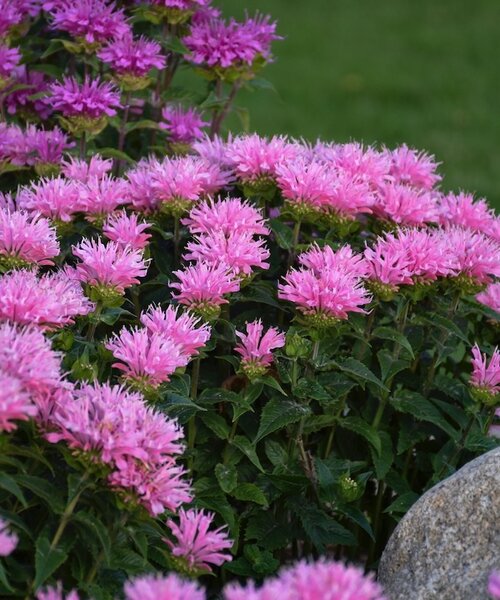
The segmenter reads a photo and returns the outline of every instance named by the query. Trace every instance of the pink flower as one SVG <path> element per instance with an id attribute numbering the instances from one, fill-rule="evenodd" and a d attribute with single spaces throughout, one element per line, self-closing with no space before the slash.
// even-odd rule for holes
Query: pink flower
<path id="1" fill-rule="evenodd" d="M 35 272 L 24 270 L 10 272 L 0 278 L 0 321 L 8 320 L 23 325 L 33 324 L 45 330 L 50 330 L 62 327 L 73 323 L 76 316 L 85 315 L 93 310 L 93 305 L 83 294 L 80 284 L 68 275 L 67 271 L 62 270 L 52 274 L 46 274 L 38 278 Z"/>
<path id="2" fill-rule="evenodd" d="M 48 91 L 49 79 L 45 74 L 35 71 L 28 71 L 25 65 L 20 65 L 13 73 L 14 83 L 11 87 L 12 91 L 6 90 L 5 104 L 7 109 L 8 114 L 12 115 L 20 113 L 24 115 L 34 115 L 44 120 L 48 118 L 52 112 L 52 108 L 48 106 L 43 97 L 37 99 L 36 95 Z M 15 89 L 14 85 L 27 86 Z M 0 8 L 0 14 L 3 9 Z"/>
<path id="3" fill-rule="evenodd" d="M 48 587 L 36 593 L 36 600 L 79 600 L 79 596 L 77 592 L 73 590 L 66 594 L 64 592 L 60 581 L 56 586 Z"/>
<path id="4" fill-rule="evenodd" d="M 480 401 L 492 406 L 495 406 L 496 399 L 500 393 L 500 351 L 496 347 L 488 364 L 487 355 L 482 353 L 476 343 L 472 350 L 473 359 L 472 361 L 473 371 L 470 379 L 470 383 L 473 389 L 473 395 Z"/>
<path id="5" fill-rule="evenodd" d="M 161 69 L 165 67 L 166 61 L 165 57 L 161 54 L 161 47 L 159 43 L 148 39 L 143 36 L 134 39 L 131 32 L 119 37 L 113 39 L 97 53 L 98 58 L 110 66 L 119 78 L 126 76 L 140 78 L 147 76 L 150 70 L 154 68 Z"/>
<path id="6" fill-rule="evenodd" d="M 149 3 L 154 5 L 163 6 L 169 8 L 176 8 L 180 10 L 184 10 L 189 11 L 203 7 L 209 4 L 212 0 L 148 0 Z"/>
<path id="7" fill-rule="evenodd" d="M 172 573 L 167 576 L 155 575 L 145 575 L 137 578 L 126 583 L 124 589 L 126 600 L 205 600 L 205 592 L 199 588 L 197 583 L 192 581 L 183 581 L 176 573 Z"/>
<path id="8" fill-rule="evenodd" d="M 191 209 L 189 216 L 181 221 L 192 234 L 208 234 L 215 230 L 223 232 L 227 236 L 233 233 L 247 233 L 251 235 L 269 235 L 269 230 L 265 224 L 265 220 L 260 210 L 256 208 L 247 201 L 229 197 L 224 200 L 220 199 L 216 202 L 212 199 L 200 203 Z"/>
<path id="9" fill-rule="evenodd" d="M 190 358 L 181 352 L 181 348 L 169 337 L 159 334 L 150 332 L 146 329 L 136 329 L 130 330 L 123 328 L 119 334 L 115 334 L 113 338 L 105 344 L 105 347 L 113 353 L 114 357 L 120 361 L 113 364 L 114 367 L 124 372 L 125 379 L 139 389 L 147 391 L 151 388 L 156 388 L 161 384 L 168 381 L 177 368 L 186 366 Z"/>
<path id="10" fill-rule="evenodd" d="M 391 234 L 386 234 L 386 236 L 378 238 L 373 248 L 367 247 L 364 252 L 365 263 L 368 269 L 367 276 L 370 282 L 371 289 L 379 296 L 383 299 L 389 300 L 402 284 L 413 285 L 410 257 L 403 244 Z"/>
<path id="11" fill-rule="evenodd" d="M 495 214 L 484 199 L 475 200 L 472 194 L 461 192 L 458 194 L 451 193 L 440 196 L 440 223 L 445 226 L 448 225 L 455 225 L 485 233 L 488 233 L 495 218 Z"/>
<path id="12" fill-rule="evenodd" d="M 209 265 L 204 262 L 200 262 L 181 270 L 175 271 L 174 275 L 178 278 L 179 282 L 170 283 L 170 287 L 178 290 L 173 296 L 178 302 L 187 306 L 192 310 L 206 319 L 211 320 L 219 315 L 221 305 L 229 302 L 225 296 L 240 289 L 240 282 L 229 268 L 223 263 Z"/>
<path id="13" fill-rule="evenodd" d="M 18 47 L 10 48 L 4 44 L 0 44 L 0 90 L 4 90 L 8 85 L 13 75 L 15 76 L 14 70 L 21 60 L 21 54 Z"/>
<path id="14" fill-rule="evenodd" d="M 9 375 L 0 368 L 0 433 L 4 431 L 10 432 L 18 427 L 13 421 L 26 420 L 35 415 L 37 411 L 35 406 L 31 401 L 30 395 L 23 388 L 21 381 L 15 377 Z M 0 535 L 0 556 L 1 554 L 1 533 Z"/>
<path id="15" fill-rule="evenodd" d="M 233 233 L 226 237 L 222 231 L 215 230 L 211 233 L 196 236 L 193 241 L 188 243 L 186 247 L 189 252 L 183 256 L 186 260 L 203 261 L 208 265 L 215 265 L 223 263 L 239 276 L 248 276 L 252 274 L 252 270 L 256 268 L 269 269 L 269 263 L 265 262 L 270 255 L 263 238 L 254 239 L 247 233 Z"/>
<path id="16" fill-rule="evenodd" d="M 91 45 L 104 43 L 112 39 L 122 37 L 129 33 L 130 29 L 122 9 L 117 9 L 115 3 L 109 0 L 59 0 L 51 7 L 52 28 L 58 30 L 65 31 L 78 40 L 81 40 Z"/>
<path id="17" fill-rule="evenodd" d="M 228 155 L 228 146 L 232 141 L 231 134 L 229 133 L 227 142 L 217 135 L 212 140 L 206 133 L 203 138 L 198 141 L 193 142 L 192 149 L 203 159 L 210 164 L 220 165 L 224 167 L 229 167 L 230 163 Z"/>
<path id="18" fill-rule="evenodd" d="M 89 178 L 87 182 L 78 184 L 79 196 L 79 202 L 83 211 L 90 215 L 90 218 L 100 220 L 107 215 L 128 202 L 128 184 L 125 180 L 113 178 L 111 175 L 105 175 L 99 179 L 95 177 Z"/>
<path id="19" fill-rule="evenodd" d="M 285 346 L 285 336 L 275 328 L 271 327 L 263 335 L 263 326 L 260 319 L 246 325 L 246 334 L 241 332 L 236 331 L 236 335 L 240 339 L 240 343 L 235 347 L 235 351 L 242 356 L 241 364 L 243 372 L 248 375 L 250 379 L 263 375 L 271 364 L 273 360 L 272 350 Z"/>
<path id="20" fill-rule="evenodd" d="M 493 571 L 490 575 L 488 583 L 488 592 L 490 596 L 491 596 L 493 600 L 500 600 L 500 571 Z"/>
<path id="21" fill-rule="evenodd" d="M 201 570 L 211 572 L 210 564 L 218 566 L 233 559 L 231 555 L 222 551 L 232 548 L 233 542 L 228 537 L 224 526 L 211 531 L 209 529 L 212 524 L 215 515 L 211 513 L 206 513 L 202 510 L 188 510 L 180 509 L 179 514 L 179 526 L 171 519 L 167 521 L 167 525 L 177 540 L 175 543 L 169 540 L 165 540 L 175 557 L 185 559 L 188 570 L 194 572 Z"/>
<path id="22" fill-rule="evenodd" d="M 52 172 L 57 172 L 65 150 L 71 148 L 74 144 L 69 142 L 67 135 L 60 129 L 56 127 L 52 130 L 38 129 L 32 125 L 26 129 L 25 136 L 26 145 L 29 156 L 27 160 L 27 164 L 34 164 L 37 173 L 44 175 L 45 171 Z"/>
<path id="23" fill-rule="evenodd" d="M 202 128 L 208 126 L 208 122 L 204 121 L 198 111 L 194 108 L 183 109 L 181 106 L 167 105 L 162 110 L 162 117 L 163 121 L 159 123 L 159 127 L 167 132 L 170 142 L 177 144 L 183 144 L 190 145 L 196 140 L 203 137 L 203 133 Z"/>
<path id="24" fill-rule="evenodd" d="M 413 226 L 421 226 L 427 223 L 436 223 L 439 219 L 437 197 L 434 193 L 421 189 L 413 188 L 399 184 L 387 183 L 380 186 L 377 198 L 377 202 L 374 207 L 375 214 L 381 218 L 390 220 L 400 225 Z"/>
<path id="25" fill-rule="evenodd" d="M 203 348 L 210 338 L 211 332 L 211 328 L 205 324 L 200 325 L 200 319 L 188 313 L 182 313 L 179 315 L 178 307 L 170 306 L 164 311 L 159 307 L 155 307 L 151 306 L 146 312 L 141 315 L 140 321 L 152 335 L 158 334 L 172 340 L 178 348 L 181 355 L 188 361 L 193 357 L 199 355 L 199 349 Z"/>
<path id="26" fill-rule="evenodd" d="M 25 15 L 19 10 L 19 2 L 8 0 L 2 0 L 0 3 L 0 38 L 6 37 L 12 27 L 21 23 Z"/>
<path id="27" fill-rule="evenodd" d="M 500 314 L 500 282 L 489 284 L 485 290 L 476 296 L 476 300 L 482 304 L 489 307 L 494 311 Z"/>
<path id="28" fill-rule="evenodd" d="M 29 187 L 21 188 L 17 198 L 18 206 L 22 209 L 38 212 L 44 216 L 60 222 L 69 222 L 73 219 L 74 214 L 83 210 L 80 199 L 79 188 L 75 182 L 70 180 L 66 180 L 60 177 L 49 179 L 41 179 Z"/>
<path id="29" fill-rule="evenodd" d="M 81 260 L 76 266 L 76 275 L 82 282 L 99 289 L 110 289 L 122 295 L 126 288 L 139 283 L 139 279 L 147 274 L 148 262 L 144 260 L 140 251 L 127 247 L 123 248 L 116 243 L 111 241 L 104 245 L 101 240 L 96 241 L 85 239 L 75 246 L 72 249 L 74 255 Z"/>
<path id="30" fill-rule="evenodd" d="M 410 148 L 404 144 L 392 151 L 386 151 L 392 162 L 390 173 L 397 183 L 407 184 L 419 188 L 430 190 L 443 178 L 435 172 L 440 163 L 436 163 L 433 156 Z"/>
<path id="31" fill-rule="evenodd" d="M 2 519 L 0 519 L 0 556 L 4 557 L 9 555 L 13 552 L 16 547 L 18 543 L 18 536 L 14 533 L 10 532 L 8 528 L 8 524 Z"/>
<path id="32" fill-rule="evenodd" d="M 224 70 L 233 67 L 241 69 L 245 66 L 251 68 L 258 59 L 268 63 L 271 59 L 271 43 L 275 40 L 281 39 L 276 34 L 276 22 L 270 22 L 270 17 L 257 14 L 254 18 L 247 18 L 245 22 L 240 23 L 232 19 L 227 23 L 219 18 L 197 20 L 193 23 L 189 35 L 181 39 L 189 51 L 185 58 L 196 65 L 202 65 L 210 69 Z"/>
<path id="33" fill-rule="evenodd" d="M 316 563 L 298 562 L 293 566 L 282 570 L 279 576 L 267 580 L 259 590 L 252 581 L 245 588 L 239 584 L 231 583 L 224 590 L 224 600 L 268 600 L 280 598 L 286 598 L 290 600 L 317 600 L 324 597 L 330 600 L 386 600 L 381 587 L 375 582 L 371 576 L 365 576 L 362 570 L 352 566 L 347 566 L 341 563 L 320 559 Z"/>
<path id="34" fill-rule="evenodd" d="M 50 95 L 47 100 L 55 111 L 61 112 L 64 117 L 78 117 L 92 120 L 96 120 L 106 116 L 114 116 L 117 108 L 121 107 L 119 91 L 109 82 L 102 82 L 98 79 L 91 79 L 87 77 L 81 85 L 74 77 L 64 77 L 62 82 L 53 82 L 49 88 Z"/>
<path id="35" fill-rule="evenodd" d="M 88 183 L 92 178 L 101 179 L 110 172 L 113 166 L 113 159 L 104 159 L 99 155 L 97 154 L 92 156 L 88 162 L 77 158 L 71 157 L 67 161 L 63 161 L 61 167 L 61 171 L 65 177 L 83 183 Z"/>
<path id="36" fill-rule="evenodd" d="M 321 248 L 316 244 L 313 244 L 310 249 L 299 255 L 298 260 L 302 266 L 312 270 L 319 277 L 325 270 L 336 269 L 342 270 L 356 277 L 362 277 L 366 275 L 367 267 L 362 255 L 355 254 L 350 246 L 346 244 L 335 251 L 329 245 Z"/>
<path id="37" fill-rule="evenodd" d="M 134 249 L 140 250 L 145 248 L 148 244 L 151 235 L 143 232 L 150 227 L 150 223 L 140 222 L 136 214 L 128 215 L 124 210 L 119 213 L 109 215 L 103 226 L 103 234 L 109 239 L 115 242 L 122 247 L 129 246 Z"/>
<path id="38" fill-rule="evenodd" d="M 52 259 L 59 254 L 60 249 L 55 230 L 47 219 L 35 213 L 31 215 L 23 211 L 11 211 L 7 209 L 0 209 L 0 267 L 6 270 L 31 265 L 53 265 Z"/>
<path id="39" fill-rule="evenodd" d="M 149 214 L 157 211 L 162 203 L 153 180 L 152 175 L 153 169 L 158 168 L 158 162 L 154 159 L 142 159 L 134 168 L 129 170 L 126 174 L 128 182 L 128 198 L 134 209 Z"/>

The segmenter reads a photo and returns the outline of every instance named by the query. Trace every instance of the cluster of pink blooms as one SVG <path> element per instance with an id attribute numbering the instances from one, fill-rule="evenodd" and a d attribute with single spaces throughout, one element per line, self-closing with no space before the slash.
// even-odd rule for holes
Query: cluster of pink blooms
<path id="1" fill-rule="evenodd" d="M 152 307 L 141 315 L 142 328 L 129 329 L 124 328 L 105 344 L 119 362 L 112 365 L 124 373 L 125 382 L 146 392 L 168 381 L 170 377 L 178 368 L 185 367 L 206 343 L 211 335 L 210 327 L 205 324 L 200 325 L 199 319 L 188 313 L 179 314 L 177 307 L 170 306 L 164 311 L 158 307 Z"/>
<path id="2" fill-rule="evenodd" d="M 261 376 L 266 373 L 273 360 L 272 350 L 285 346 L 285 335 L 281 333 L 275 328 L 271 326 L 264 334 L 264 328 L 260 319 L 246 325 L 246 333 L 236 331 L 236 335 L 240 340 L 239 344 L 235 347 L 235 351 L 241 355 L 241 369 L 250 379 Z"/>
<path id="3" fill-rule="evenodd" d="M 110 67 L 119 80 L 126 80 L 132 78 L 145 78 L 153 68 L 162 69 L 165 67 L 166 61 L 165 57 L 161 54 L 161 47 L 159 43 L 146 39 L 143 35 L 135 40 L 130 32 L 122 37 L 113 40 L 97 52 L 97 56 Z"/>
<path id="4" fill-rule="evenodd" d="M 18 65 L 21 59 L 21 55 L 18 48 L 11 48 L 4 44 L 0 44 L 0 91 L 3 91 L 9 84 L 12 78 L 15 69 Z"/>
<path id="5" fill-rule="evenodd" d="M 180 106 L 172 105 L 167 105 L 162 110 L 162 120 L 159 124 L 160 128 L 167 132 L 169 141 L 176 148 L 182 145 L 189 147 L 194 141 L 203 138 L 203 133 L 202 128 L 208 126 L 208 122 L 204 121 L 202 117 L 196 109 L 192 108 L 184 109 Z"/>
<path id="6" fill-rule="evenodd" d="M 225 526 L 210 531 L 215 514 L 193 509 L 187 511 L 180 509 L 178 516 L 179 521 L 178 525 L 172 518 L 166 521 L 171 533 L 176 539 L 175 543 L 168 539 L 165 540 L 173 555 L 188 573 L 211 572 L 211 565 L 219 566 L 232 559 L 231 555 L 224 551 L 230 549 L 234 543 L 228 538 Z"/>
<path id="7" fill-rule="evenodd" d="M 40 11 L 40 4 L 39 0 L 0 0 L 0 38 L 7 37 L 11 29 L 21 24 L 27 18 L 37 16 Z"/>
<path id="8" fill-rule="evenodd" d="M 256 15 L 252 18 L 248 18 L 242 23 L 238 22 L 233 19 L 226 23 L 223 19 L 217 18 L 197 20 L 192 24 L 189 34 L 183 38 L 183 42 L 189 51 L 185 58 L 195 64 L 217 70 L 218 75 L 223 75 L 224 71 L 230 69 L 242 69 L 246 66 L 245 72 L 259 60 L 266 62 L 271 61 L 271 43 L 275 40 L 280 39 L 276 34 L 276 22 L 271 22 L 269 16 Z"/>
<path id="9" fill-rule="evenodd" d="M 496 347 L 489 361 L 486 355 L 482 354 L 476 343 L 472 350 L 473 359 L 472 360 L 473 371 L 470 380 L 471 390 L 474 397 L 479 401 L 489 406 L 496 406 L 500 393 L 500 351 Z"/>
<path id="10" fill-rule="evenodd" d="M 4 557 L 10 555 L 16 547 L 18 542 L 18 537 L 16 534 L 9 531 L 7 523 L 2 519 L 0 519 L 0 556 Z"/>
<path id="11" fill-rule="evenodd" d="M 120 212 L 110 214 L 104 223 L 102 231 L 105 236 L 120 246 L 124 247 L 128 246 L 136 250 L 143 250 L 147 245 L 151 235 L 144 232 L 150 227 L 149 223 L 139 221 L 137 214 L 128 215 L 124 210 Z"/>
<path id="12" fill-rule="evenodd" d="M 78 159 L 73 157 L 69 157 L 68 160 L 63 161 L 61 165 L 61 173 L 67 178 L 83 183 L 87 183 L 94 178 L 100 179 L 110 172 L 113 166 L 113 161 L 110 159 L 103 159 L 100 155 L 96 154 L 86 160 Z"/>
<path id="13" fill-rule="evenodd" d="M 57 222 L 70 222 L 75 214 L 82 210 L 80 202 L 79 188 L 74 181 L 68 180 L 61 177 L 43 178 L 27 187 L 21 189 L 18 194 L 17 199 L 17 203 L 20 208 L 25 210 L 37 212 Z"/>
<path id="14" fill-rule="evenodd" d="M 191 491 L 188 482 L 183 479 L 185 472 L 176 462 L 177 458 L 183 451 L 181 430 L 177 424 L 152 408 L 147 407 L 140 394 L 129 392 L 118 386 L 94 384 L 82 386 L 74 391 L 74 399 L 57 403 L 51 416 L 51 431 L 45 435 L 52 444 L 63 440 L 69 447 L 83 455 L 91 462 L 97 462 L 110 468 L 108 483 L 113 488 L 123 492 L 125 497 L 142 505 L 153 515 L 161 514 L 167 509 L 175 512 L 183 503 L 191 502 Z"/>
<path id="15" fill-rule="evenodd" d="M 300 312 L 311 326 L 319 328 L 332 326 L 339 321 L 348 317 L 350 312 L 365 312 L 363 306 L 369 303 L 371 299 L 363 284 L 362 276 L 364 269 L 362 257 L 354 254 L 348 245 L 335 252 L 328 246 L 322 249 L 316 246 L 307 252 L 299 255 L 299 261 L 301 265 L 298 269 L 292 268 L 285 277 L 284 282 L 278 285 L 278 296 L 295 304 Z"/>
<path id="16" fill-rule="evenodd" d="M 27 69 L 26 65 L 20 65 L 13 70 L 12 77 L 12 84 L 5 92 L 5 105 L 9 115 L 13 115 L 18 114 L 32 118 L 37 117 L 45 119 L 51 114 L 52 110 L 47 104 L 42 97 L 36 95 L 46 93 L 50 79 L 43 73 L 36 71 L 31 71 Z"/>

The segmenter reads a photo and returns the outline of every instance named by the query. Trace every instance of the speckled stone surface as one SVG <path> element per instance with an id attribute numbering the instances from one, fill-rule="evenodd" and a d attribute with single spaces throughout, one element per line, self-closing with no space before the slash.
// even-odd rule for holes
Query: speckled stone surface
<path id="1" fill-rule="evenodd" d="M 487 581 L 489 573 L 494 569 L 500 569 L 500 447 L 467 464 L 455 474 L 431 489 L 416 502 L 398 525 L 390 539 L 381 558 L 378 576 L 390 600 L 488 600 Z"/>

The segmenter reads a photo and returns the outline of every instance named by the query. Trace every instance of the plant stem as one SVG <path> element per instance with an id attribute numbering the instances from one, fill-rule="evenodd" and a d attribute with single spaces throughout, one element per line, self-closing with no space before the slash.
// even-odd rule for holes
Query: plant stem
<path id="1" fill-rule="evenodd" d="M 86 132 L 83 132 L 80 139 L 79 146 L 79 157 L 81 160 L 85 160 L 86 154 Z"/>
<path id="2" fill-rule="evenodd" d="M 385 484 L 383 481 L 379 481 L 379 485 L 377 493 L 377 498 L 374 516 L 373 521 L 373 534 L 374 538 L 371 543 L 369 552 L 368 557 L 368 565 L 374 560 L 376 554 L 378 533 L 380 526 L 381 516 L 383 501 L 385 490 Z"/>
<path id="3" fill-rule="evenodd" d="M 127 91 L 125 95 L 124 104 L 124 108 L 122 120 L 120 125 L 118 143 L 118 151 L 123 152 L 125 142 L 126 134 L 126 127 L 129 115 L 130 108 L 131 92 Z M 124 163 L 123 159 L 118 159 L 115 166 L 116 174 L 119 175 L 123 169 Z"/>
<path id="4" fill-rule="evenodd" d="M 289 253 L 288 262 L 287 268 L 289 269 L 294 263 L 297 251 L 297 247 L 299 242 L 300 235 L 301 221 L 299 220 L 295 222 L 292 237 L 292 243 L 291 248 Z"/>
<path id="5" fill-rule="evenodd" d="M 232 86 L 231 90 L 225 103 L 220 111 L 215 110 L 214 113 L 210 129 L 210 137 L 213 138 L 220 133 L 220 129 L 224 120 L 228 114 L 235 97 L 241 86 L 240 81 L 235 81 Z M 222 84 L 221 80 L 218 80 L 216 86 L 216 95 L 220 100 L 222 89 Z"/>
<path id="6" fill-rule="evenodd" d="M 347 395 L 345 395 L 341 398 L 339 407 L 335 415 L 335 420 L 331 428 L 327 443 L 326 449 L 324 455 L 325 460 L 330 455 L 333 445 L 337 424 L 338 420 L 341 416 L 344 410 L 346 401 L 347 399 Z"/>
<path id="7" fill-rule="evenodd" d="M 75 509 L 81 495 L 85 489 L 84 485 L 75 495 L 73 499 L 68 503 L 63 513 L 58 527 L 50 545 L 50 549 L 52 550 L 56 547 L 59 542 L 70 519 Z M 82 477 L 80 481 L 80 485 L 84 483 L 88 476 L 87 471 Z"/>
<path id="8" fill-rule="evenodd" d="M 194 458 L 192 454 L 194 448 L 196 437 L 196 415 L 194 415 L 189 419 L 188 426 L 188 448 L 191 452 L 188 463 L 190 472 L 193 468 Z M 201 359 L 198 356 L 193 362 L 191 377 L 191 386 L 190 393 L 191 399 L 195 402 L 197 398 Z"/>
<path id="9" fill-rule="evenodd" d="M 87 334 L 87 341 L 92 342 L 94 338 L 96 330 L 103 307 L 102 303 L 97 301 L 94 313 L 92 315 L 92 321 L 89 326 Z"/>
<path id="10" fill-rule="evenodd" d="M 174 263 L 176 267 L 179 265 L 180 257 L 180 217 L 176 215 L 174 218 Z"/>

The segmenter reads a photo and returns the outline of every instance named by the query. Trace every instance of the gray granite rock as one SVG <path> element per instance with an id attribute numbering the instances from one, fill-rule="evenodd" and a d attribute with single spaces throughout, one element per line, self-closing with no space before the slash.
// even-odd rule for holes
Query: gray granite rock
<path id="1" fill-rule="evenodd" d="M 488 574 L 495 568 L 500 570 L 500 447 L 470 462 L 456 473 L 431 489 L 416 502 L 397 526 L 385 549 L 380 562 L 378 576 L 390 600 L 488 600 L 487 587 Z"/>

